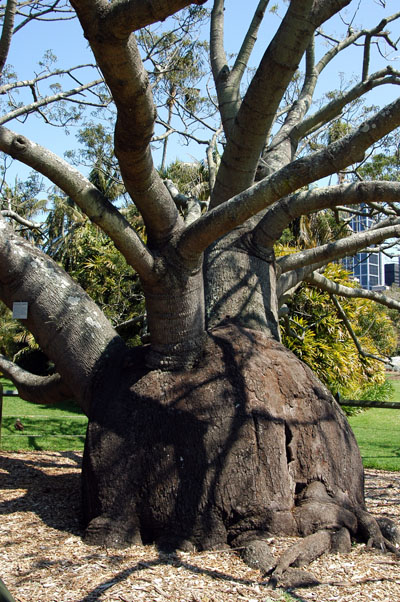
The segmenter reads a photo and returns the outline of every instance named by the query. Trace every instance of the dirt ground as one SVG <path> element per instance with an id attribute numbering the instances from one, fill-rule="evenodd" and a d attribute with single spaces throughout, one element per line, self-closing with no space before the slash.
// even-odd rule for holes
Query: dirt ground
<path id="1" fill-rule="evenodd" d="M 82 542 L 79 517 L 79 475 L 81 455 L 74 452 L 48 452 L 16 453 L 0 452 L 0 575 L 17 602 L 164 602 L 168 600 L 175 602 L 264 602 L 288 599 L 283 591 L 270 589 L 259 572 L 246 566 L 235 551 L 164 555 L 152 546 L 136 546 L 124 551 L 87 546 Z M 324 556 L 311 564 L 308 570 L 321 581 L 321 585 L 291 591 L 292 600 L 301 601 L 335 602 L 400 601 L 400 561 L 390 554 L 384 555 L 366 550 L 365 546 L 356 544 L 349 555 Z M 387 516 L 400 522 L 400 473 L 366 470 L 366 491 L 369 510 L 374 514 Z M 294 539 L 274 538 L 270 544 L 278 556 Z"/>

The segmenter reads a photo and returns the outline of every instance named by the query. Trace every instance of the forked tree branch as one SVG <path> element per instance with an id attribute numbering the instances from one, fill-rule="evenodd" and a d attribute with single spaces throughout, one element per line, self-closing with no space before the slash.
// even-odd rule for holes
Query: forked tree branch
<path id="1" fill-rule="evenodd" d="M 179 248 L 182 257 L 193 258 L 206 249 L 212 242 L 252 216 L 295 191 L 304 186 L 341 170 L 362 158 L 367 148 L 400 125 L 400 99 L 398 99 L 361 124 L 356 131 L 331 144 L 326 148 L 306 157 L 296 160 L 210 211 L 190 226 L 180 235 Z"/>
<path id="2" fill-rule="evenodd" d="M 85 91 L 90 89 L 102 83 L 103 79 L 101 78 L 67 91 L 44 97 L 35 101 L 35 102 L 19 107 L 16 109 L 7 113 L 0 118 L 0 125 L 3 125 L 8 122 L 21 116 L 36 112 L 42 107 L 47 106 L 64 99 L 69 99 L 80 94 Z"/>
<path id="3" fill-rule="evenodd" d="M 90 68 L 95 69 L 97 65 L 88 63 L 89 64 L 80 64 L 68 69 L 57 69 L 48 73 L 42 73 L 33 78 L 29 80 L 22 80 L 9 83 L 0 86 L 0 94 L 5 94 L 19 88 L 29 87 L 36 86 L 38 83 L 53 77 L 63 75 L 70 75 L 74 71 L 86 68 Z M 71 75 L 71 78 L 76 81 L 75 77 Z"/>
<path id="4" fill-rule="evenodd" d="M 372 38 L 373 36 L 380 35 L 384 27 L 389 23 L 400 18 L 400 12 L 398 12 L 380 21 L 379 24 L 369 30 L 365 29 L 351 33 L 345 38 L 333 46 L 320 60 L 317 64 L 316 68 L 319 75 L 327 65 L 341 52 L 350 46 L 353 45 L 363 37 L 368 37 Z"/>
<path id="5" fill-rule="evenodd" d="M 359 98 L 376 87 L 388 84 L 400 85 L 400 73 L 389 66 L 384 69 L 372 74 L 367 78 L 333 100 L 324 106 L 315 113 L 297 124 L 293 133 L 294 137 L 299 140 L 321 128 L 330 121 L 340 115 L 343 109 L 353 101 Z"/>
<path id="6" fill-rule="evenodd" d="M 17 25 L 14 30 L 14 34 L 33 21 L 47 21 L 45 22 L 58 21 L 71 20 L 75 18 L 75 16 L 72 12 L 71 7 L 64 1 L 64 7 L 60 0 L 56 0 L 47 6 L 44 2 L 44 8 L 40 9 L 41 1 L 37 2 L 36 6 L 38 10 L 26 16 L 26 18 Z M 44 18 L 47 15 L 51 15 L 52 13 L 53 17 Z M 20 16 L 24 16 L 22 11 L 19 11 Z M 57 6 L 61 3 L 61 7 Z M 25 4 L 29 4 L 27 1 Z"/>
<path id="7" fill-rule="evenodd" d="M 300 60 L 313 34 L 314 28 L 309 20 L 313 0 L 292 1 L 279 28 L 265 53 L 238 109 L 233 126 L 230 130 L 211 202 L 212 207 L 221 203 L 252 184 L 259 157 L 265 143 L 265 136 L 273 122 L 285 89 L 297 68 Z M 239 160 L 237 151 L 239 147 L 241 151 Z"/>
<path id="8" fill-rule="evenodd" d="M 307 0 L 292 0 L 280 26 L 263 56 L 241 103 L 228 138 L 211 202 L 211 207 L 220 204 L 246 188 L 253 183 L 260 156 L 265 144 L 266 137 L 271 128 L 285 91 L 298 67 L 303 54 L 313 38 L 315 28 L 348 4 L 350 0 L 329 0 L 317 3 Z"/>
<path id="9" fill-rule="evenodd" d="M 233 69 L 229 70 L 228 63 L 224 47 L 224 0 L 216 0 L 212 11 L 210 41 L 210 54 L 212 71 L 218 97 L 219 107 L 223 126 L 227 139 L 241 102 L 240 89 L 240 83 L 246 68 L 257 37 L 258 30 L 263 19 L 269 0 L 259 0 L 257 7 L 238 54 Z"/>

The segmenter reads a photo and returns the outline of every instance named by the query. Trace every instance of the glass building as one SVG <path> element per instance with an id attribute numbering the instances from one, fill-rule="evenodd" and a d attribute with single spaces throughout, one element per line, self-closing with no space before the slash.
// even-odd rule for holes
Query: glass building
<path id="1" fill-rule="evenodd" d="M 400 267 L 398 262 L 396 263 L 389 263 L 384 266 L 385 274 L 385 283 L 388 287 L 395 283 L 396 286 L 400 286 Z"/>
<path id="2" fill-rule="evenodd" d="M 344 263 L 344 267 L 352 273 L 354 278 L 358 280 L 363 288 L 371 290 L 375 287 L 379 287 L 384 285 L 384 277 L 381 252 L 369 253 L 362 252 L 350 257 L 345 258 Z M 367 215 L 355 215 L 350 222 L 350 226 L 355 233 L 363 231 L 370 228 L 374 223 L 372 219 Z M 362 205 L 360 210 L 363 211 Z M 367 208 L 364 209 L 367 213 Z"/>

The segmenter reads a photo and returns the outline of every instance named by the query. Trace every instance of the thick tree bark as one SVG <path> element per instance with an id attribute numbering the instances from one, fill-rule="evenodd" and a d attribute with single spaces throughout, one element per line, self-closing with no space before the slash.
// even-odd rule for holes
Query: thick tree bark
<path id="1" fill-rule="evenodd" d="M 345 417 L 332 397 L 301 362 L 279 343 L 258 331 L 230 325 L 214 329 L 210 334 L 202 361 L 194 369 L 174 372 L 147 371 L 145 364 L 145 348 L 132 350 L 128 360 L 98 380 L 85 451 L 83 471 L 84 505 L 87 542 L 113 546 L 155 542 L 163 548 L 207 549 L 269 534 L 306 535 L 322 528 L 337 530 L 345 526 L 355 534 L 357 530 L 356 512 L 364 509 L 362 464 L 356 442 Z M 310 484 L 318 485 L 325 495 L 301 495 Z"/>

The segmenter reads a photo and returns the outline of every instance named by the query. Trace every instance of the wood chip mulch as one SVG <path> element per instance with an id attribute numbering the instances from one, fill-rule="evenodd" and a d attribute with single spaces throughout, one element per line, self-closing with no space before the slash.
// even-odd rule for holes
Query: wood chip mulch
<path id="1" fill-rule="evenodd" d="M 79 518 L 79 478 L 81 454 L 73 452 L 1 452 L 0 460 L 0 575 L 17 602 L 164 602 L 168 600 L 175 602 L 265 602 L 289 599 L 282 590 L 272 590 L 261 579 L 260 572 L 249 568 L 241 560 L 237 552 L 229 551 L 168 555 L 160 554 L 154 546 L 137 546 L 121 551 L 88 546 L 82 542 Z M 400 561 L 393 556 L 368 551 L 364 545 L 355 545 L 349 555 L 323 556 L 306 569 L 323 583 L 309 588 L 298 588 L 291 592 L 292 600 L 301 601 L 335 602 L 400 601 Z M 400 522 L 400 473 L 366 470 L 366 492 L 369 510 L 374 514 L 387 516 Z M 270 543 L 278 555 L 294 539 L 274 538 Z"/>

